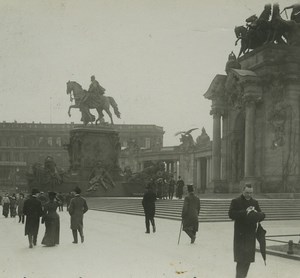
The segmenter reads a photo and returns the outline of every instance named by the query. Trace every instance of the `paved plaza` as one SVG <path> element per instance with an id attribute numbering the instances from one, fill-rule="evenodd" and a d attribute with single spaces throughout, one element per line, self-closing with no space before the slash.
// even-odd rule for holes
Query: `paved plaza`
<path id="1" fill-rule="evenodd" d="M 187 236 L 182 232 L 180 244 L 177 244 L 180 225 L 180 221 L 157 219 L 157 233 L 145 234 L 144 217 L 138 216 L 93 211 L 89 210 L 84 219 L 86 241 L 82 244 L 72 244 L 72 236 L 69 227 L 69 217 L 66 211 L 59 213 L 61 222 L 60 239 L 60 245 L 53 247 L 44 247 L 39 244 L 34 249 L 29 249 L 27 239 L 24 235 L 24 225 L 18 223 L 18 218 L 0 218 L 1 227 L 0 232 L 1 239 L 0 248 L 0 278 L 7 278 L 93 278 L 113 278 L 117 277 L 126 278 L 165 278 L 235 277 L 235 265 L 233 261 L 232 241 L 233 237 L 233 223 L 200 223 L 200 230 L 195 244 L 191 245 Z M 273 256 L 267 256 L 267 266 L 265 266 L 259 253 L 256 253 L 256 263 L 251 265 L 248 277 L 281 278 L 299 277 L 299 261 L 295 261 Z M 300 221 L 265 221 L 264 226 L 270 234 L 299 234 L 300 228 Z M 44 231 L 44 225 L 41 225 L 38 241 L 40 244 Z"/>

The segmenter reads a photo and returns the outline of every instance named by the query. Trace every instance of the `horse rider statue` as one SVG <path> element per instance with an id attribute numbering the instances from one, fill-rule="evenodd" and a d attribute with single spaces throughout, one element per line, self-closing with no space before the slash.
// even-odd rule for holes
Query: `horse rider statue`
<path id="1" fill-rule="evenodd" d="M 102 87 L 97 80 L 96 80 L 94 75 L 92 75 L 91 78 L 91 83 L 89 87 L 88 92 L 95 93 L 97 93 L 101 95 L 104 95 L 105 91 L 105 88 Z"/>

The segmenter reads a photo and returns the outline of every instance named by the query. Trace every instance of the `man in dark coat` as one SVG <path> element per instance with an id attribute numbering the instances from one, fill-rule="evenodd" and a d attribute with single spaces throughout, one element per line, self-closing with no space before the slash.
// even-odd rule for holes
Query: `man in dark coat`
<path id="1" fill-rule="evenodd" d="M 144 195 L 143 197 L 142 204 L 144 209 L 145 215 L 146 233 L 150 233 L 150 221 L 153 229 L 153 232 L 156 232 L 155 219 L 154 221 L 155 211 L 155 203 L 157 199 L 156 194 L 153 192 L 154 182 L 151 182 L 147 185 L 146 190 L 147 190 Z"/>
<path id="2" fill-rule="evenodd" d="M 75 195 L 75 197 L 71 199 L 70 204 L 68 208 L 69 213 L 71 217 L 71 227 L 73 235 L 73 243 L 77 244 L 78 242 L 78 235 L 77 231 L 79 232 L 81 239 L 81 243 L 85 242 L 84 241 L 83 226 L 83 215 L 88 211 L 88 207 L 85 199 L 80 196 L 81 190 L 78 186 L 74 189 Z"/>
<path id="3" fill-rule="evenodd" d="M 180 199 L 182 199 L 183 192 L 184 182 L 181 177 L 182 176 L 179 176 L 176 184 L 176 196 Z"/>
<path id="4" fill-rule="evenodd" d="M 200 200 L 196 195 L 195 197 L 193 185 L 188 185 L 188 189 L 189 195 L 185 197 L 182 212 L 182 217 L 183 229 L 191 239 L 191 243 L 194 243 L 196 238 L 196 233 L 198 230 L 198 217 L 200 210 Z"/>
<path id="5" fill-rule="evenodd" d="M 171 176 L 168 183 L 168 195 L 169 199 L 171 199 L 172 201 L 173 197 L 175 188 L 175 181 L 173 177 L 174 176 Z"/>
<path id="6" fill-rule="evenodd" d="M 245 185 L 242 195 L 237 198 L 232 200 L 228 214 L 231 219 L 235 221 L 234 226 L 234 261 L 237 263 L 236 268 L 236 278 L 242 278 L 246 277 L 250 266 L 250 263 L 255 261 L 255 253 L 256 233 L 257 223 L 261 221 L 265 218 L 265 214 L 261 210 L 257 201 L 252 198 L 253 190 L 252 185 Z"/>
<path id="7" fill-rule="evenodd" d="M 28 236 L 29 244 L 29 248 L 33 248 L 34 247 L 32 246 L 37 244 L 37 236 L 38 234 L 40 217 L 43 215 L 43 211 L 41 202 L 40 201 L 37 197 L 39 192 L 37 189 L 32 189 L 32 192 L 30 197 L 24 201 L 23 213 L 26 217 L 25 228 L 25 236 L 27 235 Z"/>

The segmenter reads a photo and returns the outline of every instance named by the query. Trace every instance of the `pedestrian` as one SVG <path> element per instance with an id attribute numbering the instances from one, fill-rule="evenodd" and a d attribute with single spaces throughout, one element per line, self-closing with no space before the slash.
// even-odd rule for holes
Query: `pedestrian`
<path id="1" fill-rule="evenodd" d="M 174 195 L 175 185 L 175 181 L 172 175 L 171 176 L 168 183 L 168 196 L 170 200 L 172 200 Z"/>
<path id="2" fill-rule="evenodd" d="M 70 204 L 68 208 L 69 213 L 71 217 L 71 227 L 73 235 L 73 243 L 77 244 L 78 242 L 78 235 L 77 231 L 79 232 L 81 239 L 81 243 L 85 242 L 84 241 L 83 226 L 83 215 L 88 211 L 88 207 L 85 199 L 80 196 L 81 190 L 78 186 L 74 189 L 75 197 L 71 199 Z"/>
<path id="3" fill-rule="evenodd" d="M 242 194 L 238 197 L 232 200 L 228 213 L 230 218 L 235 221 L 234 226 L 234 260 L 237 264 L 236 265 L 236 278 L 242 278 L 247 277 L 247 275 L 251 262 L 254 262 L 255 258 L 256 235 L 257 223 L 261 221 L 265 218 L 265 214 L 261 210 L 259 206 L 258 201 L 252 198 L 253 190 L 251 185 L 246 184 L 243 189 Z"/>
<path id="4" fill-rule="evenodd" d="M 164 194 L 164 190 L 163 185 L 164 183 L 162 178 L 158 178 L 155 183 L 156 183 L 157 193 L 157 197 L 158 199 L 162 199 Z"/>
<path id="5" fill-rule="evenodd" d="M 25 236 L 27 235 L 28 236 L 29 244 L 29 248 L 33 248 L 37 243 L 37 239 L 39 227 L 40 218 L 43 214 L 43 211 L 41 202 L 38 198 L 39 191 L 36 189 L 32 189 L 32 190 L 31 194 L 29 198 L 25 200 L 23 210 L 24 215 L 26 216 L 25 227 Z"/>
<path id="6" fill-rule="evenodd" d="M 59 192 L 57 195 L 57 197 L 56 197 L 59 201 L 59 211 L 63 211 L 63 209 L 65 198 L 63 194 L 61 193 L 63 192 Z"/>
<path id="7" fill-rule="evenodd" d="M 196 237 L 196 233 L 198 230 L 199 223 L 198 222 L 198 217 L 200 210 L 200 199 L 194 194 L 194 190 L 193 185 L 188 185 L 188 196 L 185 197 L 183 206 L 182 211 L 182 219 L 183 229 L 191 239 L 191 241 L 192 245 L 195 241 Z"/>
<path id="8" fill-rule="evenodd" d="M 14 194 L 13 192 L 12 196 L 8 197 L 10 198 L 10 207 L 9 205 L 10 213 L 10 217 L 15 218 L 17 213 L 17 200 L 15 192 Z"/>
<path id="9" fill-rule="evenodd" d="M 153 181 L 149 181 L 151 182 L 147 185 L 145 194 L 144 194 L 142 202 L 142 205 L 144 209 L 145 217 L 146 233 L 150 233 L 150 222 L 151 222 L 153 233 L 157 232 L 156 231 L 155 220 L 154 221 L 155 211 L 155 203 L 157 199 L 156 195 L 153 190 L 154 184 L 154 182 Z"/>
<path id="10" fill-rule="evenodd" d="M 176 194 L 179 199 L 182 199 L 183 193 L 184 182 L 181 177 L 182 176 L 179 176 L 176 184 Z"/>
<path id="11" fill-rule="evenodd" d="M 71 199 L 75 196 L 72 196 L 75 194 L 73 192 L 69 192 L 66 196 L 67 197 L 65 197 L 67 212 L 70 204 Z"/>
<path id="12" fill-rule="evenodd" d="M 2 199 L 2 200 L 1 204 L 2 202 L 3 211 L 2 213 L 5 218 L 7 218 L 9 213 L 10 201 L 10 199 L 8 193 L 6 193 Z"/>
<path id="13" fill-rule="evenodd" d="M 17 201 L 18 208 L 17 209 L 17 213 L 19 217 L 19 223 L 25 224 L 24 223 L 25 217 L 23 211 L 24 203 L 25 199 L 24 201 L 24 195 L 25 194 L 21 193 L 20 192 L 19 197 Z"/>
<path id="14" fill-rule="evenodd" d="M 56 200 L 56 193 L 54 192 L 48 192 L 48 196 L 49 200 L 44 206 L 44 214 L 42 219 L 42 223 L 45 223 L 45 234 L 42 241 L 42 244 L 49 247 L 52 246 L 59 244 L 60 221 L 59 215 L 56 211 L 60 204 L 58 200 Z"/>

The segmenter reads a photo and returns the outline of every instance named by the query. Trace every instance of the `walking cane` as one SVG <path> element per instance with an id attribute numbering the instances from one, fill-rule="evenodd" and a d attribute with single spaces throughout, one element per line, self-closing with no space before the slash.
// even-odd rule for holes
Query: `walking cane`
<path id="1" fill-rule="evenodd" d="M 179 232 L 178 245 L 179 245 L 181 234 L 182 229 L 183 225 L 183 222 L 181 221 L 180 231 Z"/>

